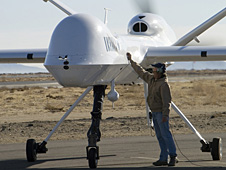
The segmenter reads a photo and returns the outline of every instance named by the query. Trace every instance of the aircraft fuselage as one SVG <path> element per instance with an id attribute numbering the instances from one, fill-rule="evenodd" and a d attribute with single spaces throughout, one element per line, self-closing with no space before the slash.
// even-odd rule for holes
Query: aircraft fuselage
<path id="1" fill-rule="evenodd" d="M 132 52 L 135 61 L 141 63 L 145 56 L 148 47 L 153 46 L 168 46 L 173 44 L 161 29 L 161 32 L 150 36 L 144 35 L 134 35 L 130 34 L 118 36 L 113 36 L 112 34 L 105 24 L 95 17 L 85 14 L 76 14 L 65 18 L 58 24 L 53 33 L 51 39 L 44 65 L 60 84 L 67 87 L 85 87 L 93 85 L 106 85 L 115 80 L 115 84 L 127 84 L 136 81 L 138 77 L 129 65 L 126 56 L 126 52 Z"/>

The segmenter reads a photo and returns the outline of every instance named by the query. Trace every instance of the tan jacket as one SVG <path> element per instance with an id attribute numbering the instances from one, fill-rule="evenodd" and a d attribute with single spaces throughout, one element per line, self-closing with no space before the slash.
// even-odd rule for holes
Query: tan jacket
<path id="1" fill-rule="evenodd" d="M 169 116 L 170 111 L 171 107 L 171 95 L 170 88 L 168 83 L 168 79 L 165 77 L 155 80 L 153 74 L 149 73 L 150 72 L 144 70 L 140 65 L 135 62 L 131 60 L 131 65 L 136 72 L 139 76 L 141 78 L 147 83 L 148 83 L 148 92 L 147 101 L 150 108 L 152 112 L 162 112 L 163 116 Z"/>

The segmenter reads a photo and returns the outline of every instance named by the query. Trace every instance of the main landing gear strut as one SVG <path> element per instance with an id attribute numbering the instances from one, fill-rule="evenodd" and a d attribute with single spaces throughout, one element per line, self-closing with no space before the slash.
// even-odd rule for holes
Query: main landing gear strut
<path id="1" fill-rule="evenodd" d="M 68 116 L 72 111 L 80 102 L 92 89 L 94 87 L 88 87 L 85 91 L 76 101 L 70 108 L 63 116 L 53 129 L 49 134 L 45 140 L 41 143 L 35 143 L 37 142 L 33 139 L 28 139 L 27 142 L 26 147 L 26 151 L 27 161 L 29 162 L 33 162 L 37 160 L 37 154 L 40 154 L 45 153 L 49 150 L 46 147 L 48 141 L 51 137 L 53 134 L 61 124 Z"/>
<path id="2" fill-rule="evenodd" d="M 64 115 L 56 125 L 47 137 L 42 143 L 38 143 L 33 139 L 28 139 L 27 142 L 26 147 L 26 151 L 27 161 L 29 162 L 33 162 L 37 160 L 37 154 L 40 154 L 45 153 L 49 150 L 46 148 L 47 142 L 53 134 L 61 124 L 68 116 L 72 111 L 79 103 L 92 89 L 92 87 L 94 92 L 94 96 L 93 111 L 91 112 L 92 118 L 92 123 L 90 129 L 89 129 L 87 134 L 88 140 L 88 146 L 86 147 L 87 157 L 90 169 L 91 168 L 96 168 L 97 166 L 98 161 L 99 157 L 99 147 L 97 146 L 97 142 L 99 142 L 101 137 L 100 127 L 100 123 L 102 112 L 103 101 L 105 96 L 105 92 L 106 86 L 100 85 L 101 86 L 88 87 L 85 91 L 76 101 L 71 107 Z"/>
<path id="3" fill-rule="evenodd" d="M 214 160 L 221 160 L 222 158 L 222 139 L 218 137 L 219 138 L 213 138 L 213 141 L 211 142 L 207 142 L 195 128 L 186 117 L 172 101 L 172 109 L 176 110 L 175 111 L 189 127 L 198 137 L 199 138 L 202 145 L 201 150 L 203 152 L 211 152 L 212 158 Z M 150 110 L 148 106 L 147 101 L 146 103 L 146 110 L 148 123 L 149 127 L 153 127 L 153 123 L 151 119 L 150 118 L 150 114 L 149 116 Z M 143 82 L 144 84 L 145 100 L 147 97 L 148 91 L 148 87 L 146 82 Z"/>
<path id="4" fill-rule="evenodd" d="M 190 128 L 199 138 L 202 145 L 201 150 L 203 152 L 211 152 L 212 158 L 214 160 L 221 160 L 222 158 L 222 139 L 220 138 L 213 138 L 213 141 L 211 142 L 207 142 L 195 128 L 185 116 L 177 107 L 172 101 L 172 107 L 176 112 L 185 122 Z"/>

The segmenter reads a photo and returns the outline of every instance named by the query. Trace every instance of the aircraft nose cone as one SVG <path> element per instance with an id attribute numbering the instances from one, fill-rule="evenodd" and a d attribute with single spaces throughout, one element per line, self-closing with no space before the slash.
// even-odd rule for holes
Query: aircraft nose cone
<path id="1" fill-rule="evenodd" d="M 77 86 L 81 87 L 103 82 L 103 71 L 109 70 L 107 66 L 112 63 L 116 63 L 117 54 L 116 50 L 112 52 L 110 46 L 107 47 L 106 38 L 110 44 L 115 39 L 112 35 L 110 31 L 106 27 L 100 20 L 92 16 L 84 14 L 76 14 L 66 18 L 59 23 L 55 29 L 52 36 L 44 65 L 60 84 L 64 86 Z"/>
<path id="2" fill-rule="evenodd" d="M 92 63 L 92 56 L 99 55 L 99 57 L 106 55 L 106 46 L 104 41 L 104 37 L 108 37 L 107 34 L 112 35 L 108 31 L 103 23 L 98 19 L 88 15 L 84 14 L 77 14 L 68 17 L 63 20 L 58 24 L 53 33 L 50 43 L 48 52 L 47 57 L 51 58 L 51 56 L 59 56 L 63 57 L 67 55 L 69 59 L 70 58 L 76 58 L 76 63 L 88 63 L 86 62 Z M 97 58 L 94 59 L 97 60 Z"/>

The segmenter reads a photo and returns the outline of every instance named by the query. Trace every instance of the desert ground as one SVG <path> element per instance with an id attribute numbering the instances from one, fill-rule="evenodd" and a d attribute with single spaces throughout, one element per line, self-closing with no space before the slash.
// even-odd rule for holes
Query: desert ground
<path id="1" fill-rule="evenodd" d="M 26 86 L 26 82 L 37 81 L 37 82 L 54 81 L 54 79 L 51 75 L 43 73 L 37 74 L 23 74 L 19 75 L 7 74 L 0 75 L 0 83 L 11 82 L 24 82 L 25 86 L 17 88 L 8 88 L 7 85 L 0 88 L 0 143 L 25 143 L 28 138 L 33 138 L 40 142 L 44 140 L 57 122 L 64 114 L 85 89 L 81 88 L 74 88 Z M 226 70 L 206 70 L 204 71 L 174 71 L 168 72 L 169 80 L 172 93 L 173 101 L 187 117 L 200 133 L 209 133 L 220 132 L 226 132 Z M 102 137 L 135 136 L 154 135 L 154 133 L 147 125 L 143 85 L 116 85 L 116 89 L 120 95 L 119 100 L 114 103 L 114 109 L 112 103 L 105 98 L 101 125 Z M 81 102 L 58 129 L 56 133 L 52 136 L 51 140 L 61 140 L 86 138 L 86 134 L 91 123 L 91 118 L 90 113 L 92 109 L 93 96 L 91 91 Z M 170 116 L 170 123 L 171 131 L 175 134 L 186 134 L 192 132 L 176 113 L 172 110 Z M 109 86 L 106 91 L 106 95 L 110 90 Z"/>

